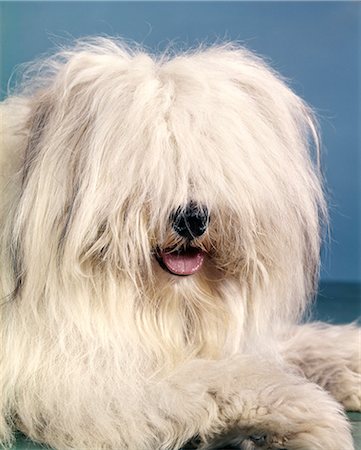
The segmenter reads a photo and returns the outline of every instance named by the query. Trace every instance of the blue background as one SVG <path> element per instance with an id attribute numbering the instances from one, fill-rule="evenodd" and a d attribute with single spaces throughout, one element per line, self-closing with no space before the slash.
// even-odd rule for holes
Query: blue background
<path id="1" fill-rule="evenodd" d="M 361 281 L 361 214 L 360 109 L 360 37 L 361 3 L 354 2 L 2 2 L 1 7 L 1 97 L 5 96 L 7 81 L 16 65 L 30 60 L 51 49 L 59 39 L 101 34 L 116 35 L 140 42 L 153 49 L 163 50 L 171 41 L 181 46 L 194 45 L 198 42 L 213 42 L 220 39 L 237 40 L 269 59 L 274 67 L 289 79 L 296 92 L 315 108 L 321 122 L 323 141 L 323 163 L 328 185 L 331 219 L 331 241 L 324 252 L 322 280 L 345 281 Z"/>

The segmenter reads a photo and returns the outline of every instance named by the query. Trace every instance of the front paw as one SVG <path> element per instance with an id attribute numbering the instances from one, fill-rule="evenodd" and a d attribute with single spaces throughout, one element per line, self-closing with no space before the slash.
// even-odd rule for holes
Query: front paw
<path id="1" fill-rule="evenodd" d="M 361 374 L 346 368 L 345 367 L 337 380 L 337 383 L 333 383 L 333 386 L 329 388 L 333 396 L 342 404 L 346 411 L 361 411 Z"/>
<path id="2" fill-rule="evenodd" d="M 291 430 L 288 434 L 276 432 L 276 433 L 262 434 L 260 438 L 258 435 L 249 437 L 241 442 L 236 448 L 240 450 L 355 450 L 348 433 L 343 430 L 339 433 L 333 433 L 327 428 L 317 426 L 313 427 L 309 426 L 303 430 L 298 432 Z"/>
<path id="3" fill-rule="evenodd" d="M 295 398 L 290 402 L 285 403 L 279 398 L 279 404 L 269 408 L 269 413 L 257 418 L 257 425 L 248 430 L 248 438 L 240 443 L 240 449 L 245 450 L 340 450 L 354 450 L 349 423 L 336 402 L 325 392 L 313 385 L 308 385 L 303 397 Z"/>
<path id="4" fill-rule="evenodd" d="M 342 427 L 339 432 L 333 431 L 328 427 L 318 426 L 311 426 L 308 424 L 305 428 L 298 431 L 290 429 L 289 433 L 271 432 L 267 434 L 263 434 L 259 437 L 252 436 L 242 441 L 237 448 L 241 450 L 354 450 L 354 448 L 349 432 Z"/>
<path id="5" fill-rule="evenodd" d="M 350 427 L 341 407 L 328 393 L 312 383 L 306 383 L 294 381 L 294 382 L 269 386 L 259 394 L 257 406 L 248 403 L 243 404 L 243 410 L 233 430 L 238 429 L 238 448 L 245 450 L 354 450 Z"/>
<path id="6" fill-rule="evenodd" d="M 327 390 L 347 411 L 361 411 L 361 328 L 354 324 L 337 326 L 320 323 L 314 323 L 297 327 L 293 331 L 293 335 L 288 337 L 285 341 L 285 356 L 289 363 L 299 368 L 305 377 Z"/>
<path id="7" fill-rule="evenodd" d="M 314 375 L 315 381 L 329 391 L 334 398 L 343 405 L 344 409 L 350 411 L 361 411 L 361 328 L 354 325 L 348 325 L 346 326 L 333 326 L 325 329 L 328 333 L 327 337 L 329 342 L 333 347 L 329 349 L 325 348 L 323 357 L 319 359 L 319 366 L 314 367 Z"/>
<path id="8" fill-rule="evenodd" d="M 338 352 L 333 361 L 328 360 L 331 367 L 330 373 L 325 375 L 325 387 L 344 407 L 348 411 L 361 411 L 361 328 L 353 325 L 337 327 L 336 333 L 342 334 L 343 341 L 341 342 L 342 348 Z"/>

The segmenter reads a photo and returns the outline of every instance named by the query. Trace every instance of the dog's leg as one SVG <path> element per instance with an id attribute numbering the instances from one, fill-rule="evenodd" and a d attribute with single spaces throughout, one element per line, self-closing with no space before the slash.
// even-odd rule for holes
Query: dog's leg
<path id="1" fill-rule="evenodd" d="M 78 401 L 69 409 L 57 409 L 57 391 L 52 391 L 51 398 L 41 396 L 26 388 L 25 399 L 18 396 L 17 400 L 26 407 L 26 401 L 30 403 L 28 410 L 18 409 L 17 416 L 27 434 L 34 439 L 46 443 L 59 450 L 81 449 L 86 448 L 94 450 L 177 450 L 194 436 L 199 436 L 202 449 L 213 449 L 224 443 L 238 444 L 243 449 L 332 450 L 354 450 L 348 424 L 340 406 L 329 394 L 316 385 L 299 376 L 287 372 L 275 363 L 265 362 L 255 357 L 242 357 L 229 361 L 210 361 L 198 360 L 192 361 L 166 378 L 158 379 L 152 378 L 142 385 L 142 395 L 134 399 L 128 394 L 132 391 L 130 378 L 129 385 L 117 389 L 118 396 L 104 403 L 104 391 L 98 392 L 79 385 Z M 49 400 L 46 410 L 40 403 L 40 411 L 36 413 L 37 402 Z M 109 410 L 112 414 L 112 420 L 107 420 Z M 59 385 L 59 393 L 67 392 Z"/>
<path id="2" fill-rule="evenodd" d="M 286 372 L 275 364 L 266 363 L 250 357 L 228 362 L 195 361 L 171 379 L 172 389 L 163 387 L 163 395 L 157 397 L 159 404 L 168 417 L 173 417 L 174 423 L 182 423 L 185 430 L 195 426 L 193 433 L 198 434 L 202 443 L 200 448 L 205 449 L 219 448 L 224 444 L 238 444 L 243 449 L 251 449 L 324 450 L 352 450 L 353 446 L 349 427 L 340 407 L 327 392 L 302 377 Z"/>
<path id="3" fill-rule="evenodd" d="M 361 411 L 361 329 L 355 325 L 334 326 L 321 323 L 314 323 L 299 326 L 291 330 L 282 341 L 285 357 L 288 362 L 297 366 L 307 378 L 323 387 L 349 411 Z"/>

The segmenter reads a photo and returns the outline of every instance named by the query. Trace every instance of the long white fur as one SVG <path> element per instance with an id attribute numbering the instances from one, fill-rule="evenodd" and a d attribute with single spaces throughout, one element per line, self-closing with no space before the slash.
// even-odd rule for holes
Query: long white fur
<path id="1" fill-rule="evenodd" d="M 0 271 L 1 323 L 0 380 L 0 440 L 6 448 L 11 441 L 14 427 L 20 428 L 32 438 L 60 449 L 177 449 L 196 434 L 208 448 L 233 433 L 244 448 L 252 448 L 248 436 L 259 429 L 286 441 L 289 449 L 349 450 L 353 448 L 348 426 L 337 403 L 321 389 L 292 372 L 294 363 L 303 368 L 303 348 L 285 338 L 304 312 L 317 284 L 321 230 L 327 214 L 319 171 L 311 156 L 312 148 L 318 153 L 316 125 L 311 111 L 262 60 L 241 47 L 228 44 L 175 55 L 154 56 L 111 39 L 100 38 L 83 41 L 32 67 L 30 78 L 1 105 L 0 200 Z M 211 255 L 200 273 L 182 279 L 163 272 L 153 256 L 156 246 L 181 245 L 170 229 L 170 213 L 191 200 L 206 206 L 211 213 L 210 228 L 197 244 Z M 352 408 L 361 408 L 356 382 L 360 380 L 360 367 L 351 364 L 357 357 L 357 347 L 345 348 L 343 366 L 350 365 Z M 320 326 L 304 330 L 301 341 L 312 340 L 321 330 Z M 355 340 L 360 331 L 354 327 L 348 331 Z"/>

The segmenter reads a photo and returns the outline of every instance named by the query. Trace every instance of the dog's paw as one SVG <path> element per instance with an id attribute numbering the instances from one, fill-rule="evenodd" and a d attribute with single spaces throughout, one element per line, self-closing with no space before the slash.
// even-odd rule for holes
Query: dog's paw
<path id="1" fill-rule="evenodd" d="M 315 425 L 311 427 L 309 423 L 306 427 L 300 427 L 296 432 L 291 425 L 288 432 L 284 433 L 277 432 L 261 433 L 257 435 L 253 435 L 241 442 L 237 448 L 241 450 L 342 450 L 355 450 L 349 432 L 338 428 L 338 432 L 327 427 Z"/>
<path id="2" fill-rule="evenodd" d="M 284 340 L 284 351 L 285 357 L 291 365 L 298 368 L 305 377 L 327 390 L 348 411 L 361 411 L 361 328 L 354 324 L 337 326 L 320 323 L 313 323 L 300 326 L 293 330 L 293 335 Z"/>
<path id="3" fill-rule="evenodd" d="M 338 404 L 334 401 L 324 391 L 326 401 L 309 400 L 305 399 L 285 405 L 280 402 L 275 409 L 271 409 L 260 417 L 254 417 L 254 426 L 245 425 L 244 417 L 240 419 L 237 429 L 229 430 L 221 439 L 200 447 L 202 449 L 217 449 L 262 450 L 354 450 L 352 438 L 349 425 Z"/>
<path id="4" fill-rule="evenodd" d="M 333 351 L 325 352 L 325 361 L 324 368 L 321 366 L 319 371 L 320 383 L 337 401 L 341 403 L 346 410 L 351 411 L 361 411 L 361 328 L 354 325 L 331 327 L 329 333 L 335 338 L 330 341 L 343 344 L 337 346 Z"/>
<path id="5" fill-rule="evenodd" d="M 240 444 L 240 449 L 245 450 L 339 450 L 353 450 L 354 448 L 349 427 L 345 418 L 340 414 L 329 414 L 320 408 L 318 416 L 313 414 L 309 415 L 307 409 L 299 411 L 300 415 L 297 419 L 293 418 L 288 421 L 286 414 L 282 417 L 273 416 L 265 426 L 266 431 L 254 433 Z"/>
<path id="6" fill-rule="evenodd" d="M 247 438 L 240 443 L 240 449 L 245 450 L 279 450 L 283 449 L 292 450 L 353 450 L 354 448 L 349 424 L 339 404 L 332 399 L 329 394 L 312 384 L 283 387 L 277 392 L 279 396 L 277 400 L 270 391 L 268 397 L 273 397 L 267 408 L 258 408 L 258 411 L 262 410 L 262 415 L 258 414 L 253 417 L 249 417 L 248 422 L 251 426 L 247 428 Z M 240 430 L 244 421 L 241 417 L 240 424 Z"/>
<path id="7" fill-rule="evenodd" d="M 345 365 L 338 367 L 338 377 L 336 377 L 335 382 L 330 381 L 332 394 L 344 407 L 347 411 L 361 411 L 361 327 L 349 326 L 348 329 L 348 336 L 352 345 L 349 344 L 349 350 L 348 359 Z"/>
<path id="8" fill-rule="evenodd" d="M 361 411 L 361 374 L 346 367 L 342 369 L 342 370 L 337 379 L 330 384 L 329 389 L 332 394 L 343 406 L 347 411 Z"/>

